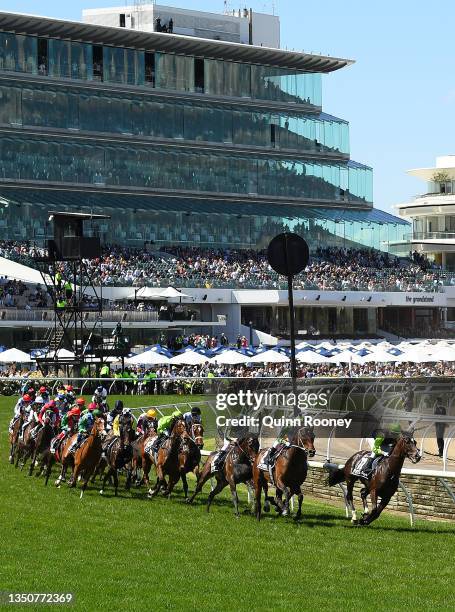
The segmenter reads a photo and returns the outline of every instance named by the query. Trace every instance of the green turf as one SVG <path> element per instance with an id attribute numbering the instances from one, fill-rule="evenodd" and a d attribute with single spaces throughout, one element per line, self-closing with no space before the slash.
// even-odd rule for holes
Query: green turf
<path id="1" fill-rule="evenodd" d="M 42 480 L 31 478 L 7 464 L 7 427 L 14 398 L 0 398 L 1 455 L 0 460 L 1 504 L 0 591 L 75 592 L 77 610 L 202 610 L 316 610 L 359 611 L 454 610 L 453 560 L 455 553 L 455 530 L 452 524 L 420 521 L 411 530 L 407 519 L 385 514 L 370 528 L 351 528 L 342 508 L 305 499 L 303 520 L 299 524 L 269 514 L 259 525 L 249 514 L 234 519 L 229 494 L 223 495 L 213 504 L 211 514 L 206 514 L 203 504 L 207 490 L 192 508 L 184 505 L 177 485 L 177 495 L 169 501 L 163 498 L 147 500 L 143 490 L 121 491 L 120 497 L 100 496 L 97 488 L 90 488 L 81 501 L 78 491 L 44 486 Z M 158 399 L 140 397 L 124 400 L 127 405 L 147 405 Z M 243 509 L 247 508 L 242 491 Z M 28 605 L 24 610 L 39 609 Z"/>

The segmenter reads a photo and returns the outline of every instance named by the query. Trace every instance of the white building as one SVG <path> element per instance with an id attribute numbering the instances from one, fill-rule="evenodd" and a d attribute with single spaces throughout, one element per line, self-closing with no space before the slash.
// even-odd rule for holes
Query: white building
<path id="1" fill-rule="evenodd" d="M 221 14 L 184 9 L 156 4 L 152 3 L 148 4 L 137 1 L 130 6 L 90 9 L 83 10 L 83 22 L 95 25 L 117 27 L 123 27 L 148 32 L 154 32 L 159 31 L 201 38 L 275 48 L 280 48 L 280 24 L 278 16 L 255 12 L 250 9 L 226 12 Z"/>
<path id="2" fill-rule="evenodd" d="M 427 185 L 425 192 L 409 202 L 403 203 L 396 206 L 400 216 L 412 223 L 412 233 L 407 241 L 393 244 L 394 252 L 405 252 L 418 251 L 450 271 L 455 271 L 455 155 L 447 155 L 436 158 L 436 167 L 412 169 L 407 173 L 426 181 Z"/>

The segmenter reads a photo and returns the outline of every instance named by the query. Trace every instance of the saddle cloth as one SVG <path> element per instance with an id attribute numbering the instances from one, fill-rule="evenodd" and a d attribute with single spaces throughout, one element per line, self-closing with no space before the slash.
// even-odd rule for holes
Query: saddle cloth
<path id="1" fill-rule="evenodd" d="M 268 472 L 269 470 L 269 461 L 268 461 L 271 449 L 270 448 L 266 450 L 266 451 L 262 456 L 261 460 L 258 464 L 258 468 L 262 471 Z"/>
<path id="2" fill-rule="evenodd" d="M 216 452 L 211 463 L 211 474 L 221 471 L 224 465 L 227 455 L 229 451 L 227 450 L 221 450 L 217 452 Z"/>
<path id="3" fill-rule="evenodd" d="M 153 444 L 154 444 L 158 436 L 154 436 L 149 438 L 148 438 L 144 445 L 144 452 L 148 454 L 151 453 Z"/>
<path id="4" fill-rule="evenodd" d="M 368 452 L 358 459 L 356 463 L 351 469 L 352 475 L 365 478 L 370 478 L 373 474 L 384 457 L 384 455 L 379 455 L 372 459 L 370 453 Z"/>

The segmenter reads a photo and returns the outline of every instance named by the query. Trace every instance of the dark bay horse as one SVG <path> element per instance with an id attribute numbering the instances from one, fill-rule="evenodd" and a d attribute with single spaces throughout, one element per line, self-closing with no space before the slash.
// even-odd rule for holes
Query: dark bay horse
<path id="1" fill-rule="evenodd" d="M 194 492 L 187 503 L 192 503 L 207 481 L 212 477 L 216 479 L 216 485 L 209 494 L 207 502 L 207 513 L 209 510 L 214 497 L 224 489 L 228 484 L 230 487 L 236 518 L 239 516 L 238 504 L 237 485 L 241 483 L 246 483 L 252 479 L 253 471 L 252 467 L 259 448 L 259 442 L 257 436 L 250 435 L 231 441 L 222 469 L 212 472 L 212 463 L 218 453 L 216 452 L 211 453 L 203 467 Z"/>
<path id="2" fill-rule="evenodd" d="M 327 481 L 330 487 L 346 481 L 347 488 L 346 501 L 352 511 L 352 520 L 353 524 L 367 525 L 377 519 L 398 489 L 400 475 L 405 459 L 410 459 L 413 464 L 420 462 L 421 456 L 414 439 L 411 433 L 402 433 L 390 455 L 382 459 L 369 480 L 365 478 L 352 474 L 352 470 L 361 458 L 370 451 L 359 451 L 350 457 L 343 468 L 331 469 Z M 361 480 L 363 487 L 360 494 L 363 502 L 364 510 L 362 517 L 358 522 L 353 500 L 353 490 L 356 480 Z M 372 511 L 368 511 L 367 498 L 369 494 L 372 504 Z"/>
<path id="3" fill-rule="evenodd" d="M 165 494 L 170 496 L 175 485 L 181 477 L 179 457 L 179 451 L 182 435 L 186 434 L 186 429 L 183 421 L 180 419 L 175 422 L 170 436 L 162 445 L 159 449 L 157 455 L 157 459 L 155 464 L 157 475 L 157 481 L 154 489 L 148 492 L 149 497 L 156 497 L 162 486 L 166 487 Z M 169 484 L 166 483 L 166 476 L 169 476 Z M 144 467 L 144 478 L 145 476 L 145 465 Z"/>
<path id="4" fill-rule="evenodd" d="M 277 457 L 272 471 L 273 483 L 269 471 L 258 468 L 264 456 L 270 449 L 260 449 L 253 466 L 253 479 L 255 491 L 255 503 L 256 519 L 261 520 L 261 495 L 264 490 L 265 504 L 272 502 L 281 514 L 285 516 L 289 514 L 289 503 L 292 495 L 298 495 L 298 510 L 294 519 L 298 520 L 301 516 L 303 497 L 301 486 L 306 479 L 308 470 L 307 456 L 315 456 L 314 439 L 314 430 L 304 427 L 295 431 L 289 438 L 289 445 L 282 450 Z M 276 488 L 275 499 L 268 496 L 268 484 L 274 484 Z M 283 492 L 285 496 L 284 505 L 282 501 Z"/>
<path id="5" fill-rule="evenodd" d="M 21 470 L 25 465 L 26 461 L 30 457 L 31 461 L 28 473 L 31 476 L 33 472 L 37 459 L 44 454 L 49 449 L 51 441 L 55 433 L 49 416 L 45 416 L 42 426 L 37 433 L 36 436 L 32 436 L 32 432 L 36 426 L 35 422 L 29 423 L 24 430 L 23 441 L 18 440 L 18 450 L 16 454 L 16 468 L 21 459 Z"/>
<path id="6" fill-rule="evenodd" d="M 107 447 L 103 445 L 106 458 L 107 470 L 103 478 L 102 487 L 99 494 L 103 494 L 106 483 L 112 475 L 114 481 L 115 497 L 118 493 L 118 470 L 122 469 L 126 467 L 127 475 L 125 489 L 130 489 L 132 469 L 130 464 L 133 454 L 132 442 L 134 438 L 134 431 L 132 423 L 132 419 L 119 418 L 119 428 L 120 436 L 115 436 L 115 440 L 110 440 Z"/>
<path id="7" fill-rule="evenodd" d="M 15 419 L 10 432 L 9 433 L 10 453 L 9 458 L 9 462 L 14 465 L 14 459 L 16 451 L 18 445 L 18 441 L 21 429 L 24 422 L 24 414 L 21 412 L 18 418 Z"/>
<path id="8" fill-rule="evenodd" d="M 91 431 L 87 438 L 83 441 L 81 445 L 74 453 L 74 466 L 69 486 L 72 488 L 76 487 L 79 475 L 81 475 L 83 482 L 81 490 L 80 498 L 82 498 L 84 492 L 87 487 L 88 482 L 93 472 L 96 468 L 100 460 L 102 453 L 102 441 L 104 434 L 105 423 L 103 418 L 96 418 Z"/>
<path id="9" fill-rule="evenodd" d="M 185 499 L 188 500 L 188 485 L 186 475 L 191 472 L 195 473 L 197 478 L 199 475 L 199 466 L 201 458 L 201 446 L 195 441 L 199 438 L 193 438 L 188 432 L 184 432 L 181 437 L 181 443 L 178 452 L 179 469 L 183 487 Z M 199 425 L 196 427 L 203 427 Z"/>

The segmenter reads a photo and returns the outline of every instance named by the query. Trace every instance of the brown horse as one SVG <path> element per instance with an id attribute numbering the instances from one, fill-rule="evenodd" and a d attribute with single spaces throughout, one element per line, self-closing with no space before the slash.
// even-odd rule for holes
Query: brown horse
<path id="1" fill-rule="evenodd" d="M 260 449 L 253 466 L 253 477 L 255 492 L 255 507 L 257 520 L 261 520 L 261 494 L 264 490 L 265 502 L 265 509 L 268 509 L 268 502 L 272 502 L 280 513 L 284 516 L 288 515 L 290 499 L 294 495 L 298 495 L 298 509 L 295 519 L 300 519 L 303 497 L 301 486 L 307 477 L 308 467 L 307 457 L 315 456 L 314 439 L 314 430 L 304 427 L 295 431 L 289 438 L 289 445 L 283 447 L 276 458 L 271 475 L 269 470 L 265 471 L 259 467 L 265 455 L 270 449 Z M 276 485 L 276 494 L 274 499 L 268 496 L 268 484 Z M 282 500 L 283 492 L 285 496 L 284 505 Z"/>
<path id="2" fill-rule="evenodd" d="M 365 456 L 370 451 L 359 451 L 350 457 L 343 468 L 335 469 L 329 468 L 330 472 L 327 481 L 330 487 L 345 481 L 347 486 L 346 501 L 352 511 L 352 524 L 367 525 L 377 519 L 398 489 L 400 475 L 405 459 L 410 459 L 412 463 L 419 463 L 421 456 L 415 441 L 411 433 L 402 433 L 390 455 L 382 459 L 369 479 L 355 475 L 352 472 L 359 460 Z M 353 500 L 353 490 L 354 484 L 359 479 L 364 486 L 360 493 L 363 502 L 364 510 L 362 517 L 358 522 Z M 369 494 L 372 502 L 372 511 L 368 511 L 367 498 Z"/>
<path id="3" fill-rule="evenodd" d="M 103 444 L 103 449 L 106 457 L 105 459 L 108 468 L 103 478 L 102 487 L 100 491 L 101 496 L 103 494 L 106 483 L 112 475 L 114 480 L 115 496 L 118 494 L 118 470 L 122 469 L 126 467 L 127 475 L 125 489 L 129 490 L 131 482 L 131 478 L 132 472 L 130 463 L 133 455 L 132 443 L 134 436 L 134 430 L 132 426 L 132 420 L 119 418 L 119 426 L 120 436 L 114 436 L 114 440 L 110 441 L 107 447 Z"/>
<path id="4" fill-rule="evenodd" d="M 14 420 L 12 426 L 11 431 L 9 431 L 9 437 L 10 449 L 9 462 L 14 465 L 14 459 L 18 443 L 18 441 L 21 429 L 24 422 L 24 414 L 21 412 L 19 416 Z"/>
<path id="5" fill-rule="evenodd" d="M 181 438 L 181 444 L 178 453 L 178 457 L 180 476 L 182 481 L 185 499 L 186 501 L 188 498 L 188 485 L 186 475 L 191 472 L 195 472 L 197 479 L 199 476 L 199 466 L 201 458 L 201 451 L 199 446 L 196 441 L 198 437 L 193 438 L 188 432 L 184 432 Z M 203 436 L 198 436 L 201 440 Z M 203 428 L 199 424 L 198 427 Z"/>
<path id="6" fill-rule="evenodd" d="M 21 458 L 21 471 L 30 456 L 31 461 L 28 473 L 31 477 L 38 457 L 44 454 L 49 448 L 51 440 L 55 433 L 49 416 L 45 416 L 43 423 L 36 436 L 32 436 L 32 432 L 36 426 L 36 422 L 32 422 L 26 426 L 23 436 L 23 441 L 19 440 L 18 449 L 16 456 L 16 468 Z"/>
<path id="7" fill-rule="evenodd" d="M 74 464 L 74 455 L 70 450 L 77 437 L 77 422 L 71 431 L 59 442 L 55 446 L 55 452 L 53 453 L 48 449 L 44 457 L 42 466 L 45 478 L 45 486 L 47 486 L 52 470 L 54 463 L 59 462 L 62 466 L 60 474 L 55 483 L 58 487 L 66 477 L 66 472 L 69 466 Z"/>
<path id="8" fill-rule="evenodd" d="M 102 440 L 104 433 L 104 429 L 105 423 L 103 418 L 96 418 L 91 431 L 87 438 L 83 441 L 81 445 L 74 453 L 74 465 L 72 475 L 69 484 L 70 489 L 76 487 L 79 475 L 81 475 L 83 482 L 81 490 L 80 498 L 82 498 L 90 477 L 98 464 L 102 454 Z"/>
<path id="9" fill-rule="evenodd" d="M 149 489 L 148 496 L 152 497 L 156 496 L 162 487 L 166 487 L 165 493 L 169 498 L 175 485 L 181 477 L 179 457 L 179 450 L 181 443 L 182 436 L 186 433 L 185 423 L 180 419 L 174 423 L 171 435 L 162 445 L 158 450 L 156 463 L 157 481 L 154 489 Z M 169 484 L 166 483 L 165 475 L 169 476 Z M 144 477 L 145 475 L 145 465 L 144 467 Z"/>
<path id="10" fill-rule="evenodd" d="M 236 518 L 239 516 L 238 504 L 237 485 L 241 483 L 245 483 L 251 480 L 253 473 L 252 467 L 259 448 L 259 442 L 257 437 L 250 435 L 230 442 L 222 469 L 212 472 L 212 463 L 219 452 L 213 452 L 208 458 L 202 470 L 194 493 L 187 503 L 192 503 L 207 481 L 213 476 L 216 480 L 216 484 L 209 494 L 207 502 L 207 513 L 209 510 L 214 497 L 224 489 L 229 484 L 231 492 Z"/>

